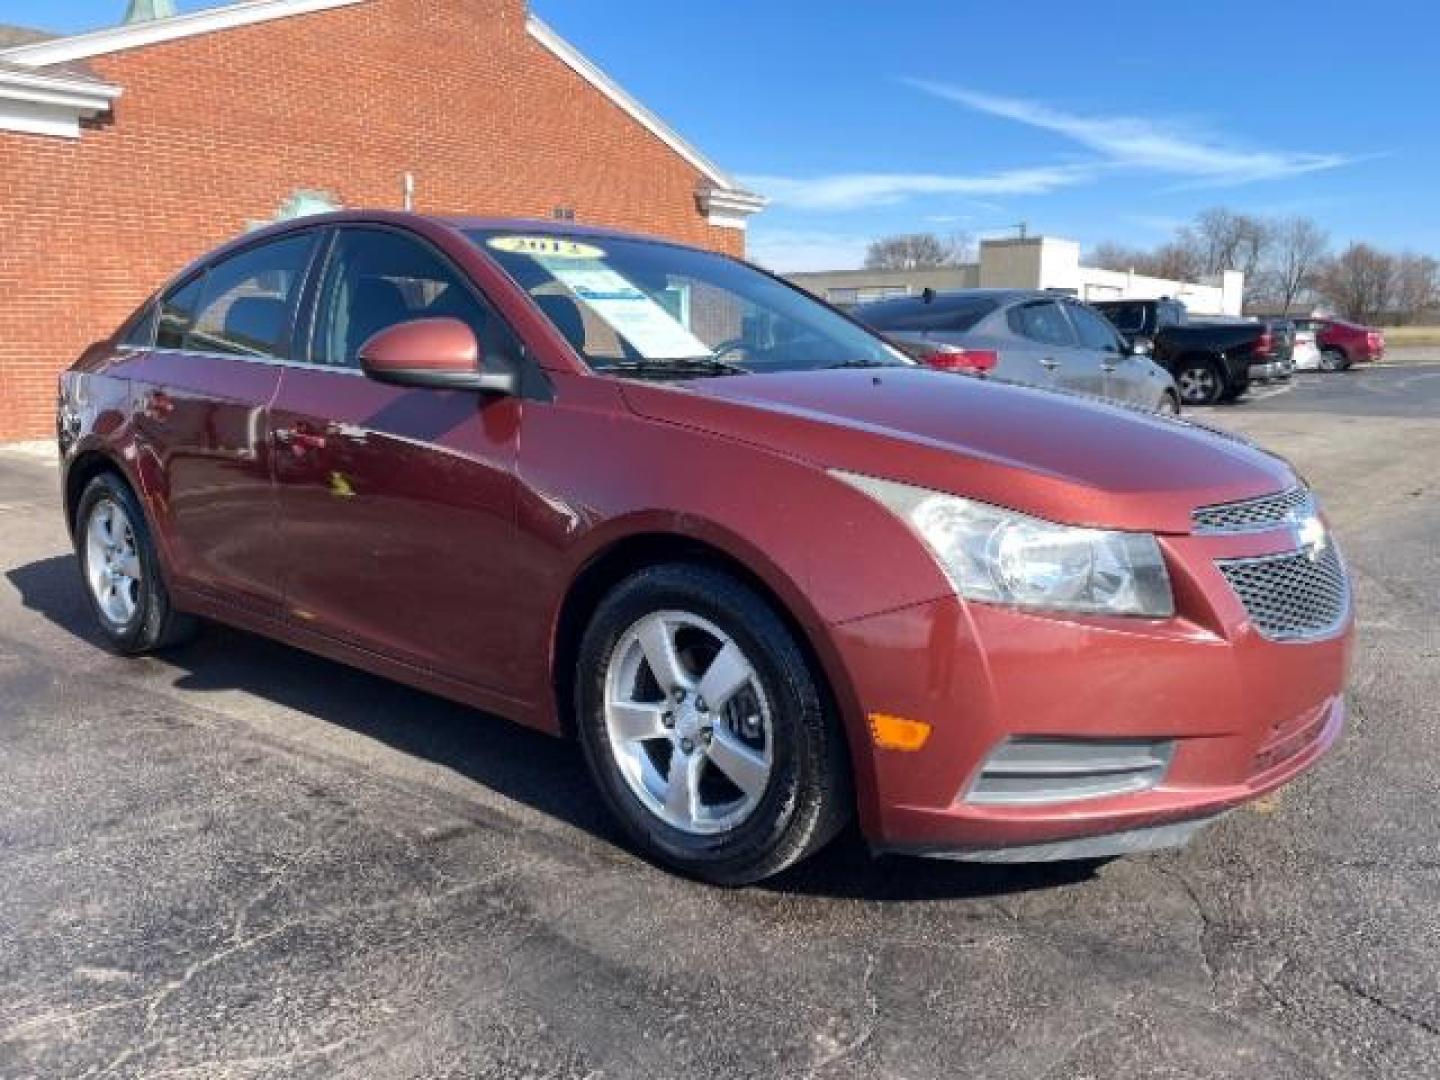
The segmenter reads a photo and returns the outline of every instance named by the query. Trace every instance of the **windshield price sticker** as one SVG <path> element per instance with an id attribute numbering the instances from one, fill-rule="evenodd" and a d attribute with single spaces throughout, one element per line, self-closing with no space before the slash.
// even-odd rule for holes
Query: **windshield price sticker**
<path id="1" fill-rule="evenodd" d="M 487 243 L 490 248 L 503 252 L 555 259 L 602 259 L 606 253 L 602 248 L 564 238 L 543 236 L 503 236 L 491 238 Z"/>
<path id="2" fill-rule="evenodd" d="M 669 313 L 665 308 L 623 276 L 604 264 L 599 257 L 584 259 L 570 255 L 557 257 L 547 254 L 535 254 L 533 258 L 620 335 L 647 360 L 663 360 L 713 356 L 712 350 Z"/>

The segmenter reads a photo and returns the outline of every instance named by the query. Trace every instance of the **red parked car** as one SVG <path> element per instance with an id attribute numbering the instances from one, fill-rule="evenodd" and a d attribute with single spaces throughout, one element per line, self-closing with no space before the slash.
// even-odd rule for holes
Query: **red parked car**
<path id="1" fill-rule="evenodd" d="M 1292 319 L 1298 329 L 1314 332 L 1320 353 L 1320 369 L 1327 371 L 1342 371 L 1358 363 L 1379 361 L 1383 358 L 1385 347 L 1384 336 L 1381 330 L 1333 318 L 1317 317 L 1301 317 Z"/>
<path id="2" fill-rule="evenodd" d="M 121 652 L 142 653 L 179 642 L 202 616 L 249 629 L 579 741 L 605 801 L 643 852 L 680 871 L 723 883 L 749 882 L 787 867 L 827 842 L 854 812 L 874 848 L 990 861 L 1096 857 L 1179 843 L 1222 812 L 1286 782 L 1314 763 L 1339 735 L 1352 622 L 1348 576 L 1309 491 L 1285 462 L 1232 437 L 1090 400 L 929 372 L 847 317 L 772 276 L 723 255 L 567 223 L 465 220 L 359 212 L 305 219 L 256 232 L 198 261 L 62 377 L 59 410 L 65 509 L 98 625 Z"/>

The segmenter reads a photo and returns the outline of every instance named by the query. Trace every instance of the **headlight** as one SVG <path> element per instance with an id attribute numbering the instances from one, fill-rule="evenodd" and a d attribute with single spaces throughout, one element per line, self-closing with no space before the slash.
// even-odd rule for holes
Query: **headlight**
<path id="1" fill-rule="evenodd" d="M 1167 618 L 1174 613 L 1173 594 L 1158 543 L 1153 535 L 1063 526 L 987 504 L 890 481 L 836 471 L 832 475 L 873 498 L 904 520 L 930 549 L 961 597 L 1034 609 Z"/>

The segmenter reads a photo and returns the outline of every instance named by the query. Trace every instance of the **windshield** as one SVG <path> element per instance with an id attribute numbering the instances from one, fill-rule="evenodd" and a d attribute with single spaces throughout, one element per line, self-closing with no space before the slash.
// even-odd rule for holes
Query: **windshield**
<path id="1" fill-rule="evenodd" d="M 650 377 L 789 372 L 848 366 L 902 366 L 913 361 L 814 299 L 732 259 L 702 251 L 650 241 L 503 230 L 470 230 L 467 234 L 527 292 L 566 339 L 595 371 Z"/>

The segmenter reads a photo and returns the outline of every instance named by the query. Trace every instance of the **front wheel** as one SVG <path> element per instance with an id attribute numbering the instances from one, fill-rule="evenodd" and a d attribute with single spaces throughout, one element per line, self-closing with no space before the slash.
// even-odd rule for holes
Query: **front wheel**
<path id="1" fill-rule="evenodd" d="M 118 652 L 134 655 L 150 652 L 177 643 L 193 635 L 197 625 L 194 618 L 174 610 L 160 572 L 159 560 L 139 503 L 129 486 L 115 474 L 104 473 L 92 479 L 82 494 L 76 510 L 75 539 L 88 597 L 100 627 Z"/>
<path id="2" fill-rule="evenodd" d="M 1185 405 L 1191 407 L 1212 405 L 1220 400 L 1224 392 L 1224 382 L 1219 368 L 1213 361 L 1206 359 L 1185 361 L 1175 376 L 1181 399 Z"/>
<path id="3" fill-rule="evenodd" d="M 851 807 L 842 738 L 815 673 L 790 630 L 768 602 L 747 585 L 723 571 L 702 565 L 666 564 L 640 571 L 617 586 L 601 603 L 585 633 L 580 649 L 576 699 L 578 729 L 588 765 L 603 796 L 631 839 L 647 856 L 683 873 L 725 885 L 746 884 L 777 873 L 819 849 L 842 828 Z"/>

